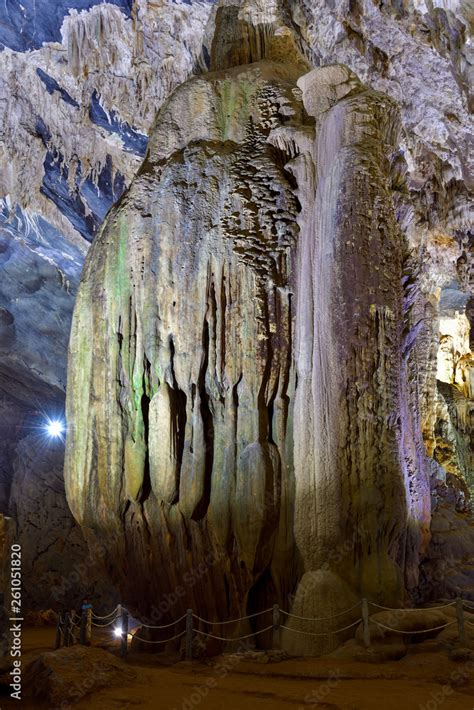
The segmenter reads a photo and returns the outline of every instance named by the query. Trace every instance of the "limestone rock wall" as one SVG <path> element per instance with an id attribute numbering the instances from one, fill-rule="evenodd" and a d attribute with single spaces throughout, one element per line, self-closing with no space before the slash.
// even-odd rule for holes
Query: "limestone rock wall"
<path id="1" fill-rule="evenodd" d="M 98 543 L 89 547 L 85 535 L 71 514 L 65 498 L 63 471 L 63 442 L 54 442 L 46 446 L 36 434 L 28 434 L 17 448 L 14 464 L 14 472 L 9 499 L 10 540 L 22 546 L 22 603 L 24 611 L 51 609 L 60 610 L 78 608 L 84 595 L 90 596 L 96 608 L 109 610 L 114 607 L 117 599 L 115 590 L 103 572 L 105 551 Z"/>
<path id="2" fill-rule="evenodd" d="M 473 126 L 468 112 L 472 80 L 472 18 L 468 5 L 462 3 L 386 2 L 379 6 L 368 0 L 353 2 L 239 2 L 191 2 L 180 4 L 170 0 L 99 3 L 95 0 L 61 0 L 50 14 L 37 12 L 33 0 L 14 0 L 2 17 L 0 36 L 0 111 L 2 128 L 0 181 L 1 227 L 9 241 L 9 252 L 28 260 L 28 267 L 49 292 L 57 289 L 55 267 L 71 282 L 63 261 L 71 255 L 71 243 L 78 249 L 70 264 L 77 280 L 87 247 L 112 204 L 116 201 L 140 165 L 156 111 L 173 89 L 193 72 L 206 71 L 218 46 L 220 68 L 241 52 L 249 62 L 261 57 L 272 29 L 284 22 L 294 28 L 297 42 L 312 66 L 343 62 L 365 82 L 395 99 L 400 105 L 403 127 L 400 145 L 407 165 L 407 184 L 414 212 L 405 225 L 413 247 L 425 247 L 424 259 L 434 238 L 465 240 L 471 222 L 469 190 L 472 185 L 470 138 Z M 25 358 L 39 382 L 51 382 L 49 362 L 43 362 L 36 352 L 49 354 L 49 332 L 57 343 L 54 353 L 59 371 L 66 365 L 63 344 L 70 325 L 73 292 L 65 289 L 56 296 L 59 316 L 46 333 L 37 323 L 30 324 L 31 336 L 42 344 Z M 11 344 L 13 330 L 19 327 L 27 309 L 15 293 L 22 282 L 15 275 L 16 287 L 0 295 L 0 306 L 6 310 L 4 326 Z M 3 384 L 22 361 L 2 350 Z M 431 277 L 433 283 L 447 273 L 448 264 L 434 260 Z M 36 290 L 32 295 L 44 315 L 48 311 Z M 50 243 L 46 254 L 38 249 L 38 236 Z M 20 351 L 21 337 L 11 348 L 13 356 Z M 228 9 L 225 24 L 221 5 Z M 429 301 L 437 296 L 428 288 Z"/>

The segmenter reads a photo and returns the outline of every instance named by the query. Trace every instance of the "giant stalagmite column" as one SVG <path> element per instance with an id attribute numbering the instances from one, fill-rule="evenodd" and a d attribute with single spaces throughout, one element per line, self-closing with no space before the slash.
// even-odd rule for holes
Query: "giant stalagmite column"
<path id="1" fill-rule="evenodd" d="M 110 550 L 110 572 L 118 578 L 126 601 L 144 614 L 180 591 L 165 616 L 176 619 L 190 605 L 211 620 L 237 617 L 276 600 L 283 604 L 298 574 L 293 535 L 293 450 L 291 416 L 294 387 L 292 351 L 298 204 L 291 174 L 283 168 L 288 156 L 268 142 L 269 134 L 284 123 L 296 129 L 310 121 L 295 83 L 305 66 L 265 61 L 192 79 L 175 92 L 159 113 L 146 160 L 128 192 L 110 214 L 89 255 L 77 300 L 71 336 L 67 412 L 66 481 L 71 508 L 79 521 L 103 537 Z"/>
<path id="2" fill-rule="evenodd" d="M 177 90 L 159 112 L 146 159 L 127 193 L 110 213 L 89 254 L 77 300 L 71 336 L 67 406 L 66 482 L 69 502 L 78 521 L 106 542 L 110 572 L 119 583 L 124 601 L 146 616 L 159 607 L 166 622 L 178 618 L 189 605 L 205 618 L 224 620 L 267 608 L 275 602 L 297 614 L 321 616 L 344 609 L 363 594 L 392 604 L 400 601 L 416 566 L 427 514 L 424 474 L 409 406 L 402 363 L 402 238 L 397 228 L 391 197 L 390 158 L 397 141 L 397 110 L 387 98 L 366 89 L 343 66 L 311 71 L 296 51 L 290 31 L 266 25 L 252 51 L 262 44 L 264 60 L 193 78 Z M 289 633 L 284 643 L 296 652 L 313 652 L 325 647 Z M 226 628 L 228 633 L 240 634 L 247 623 Z M 253 627 L 269 625 L 263 617 Z"/>

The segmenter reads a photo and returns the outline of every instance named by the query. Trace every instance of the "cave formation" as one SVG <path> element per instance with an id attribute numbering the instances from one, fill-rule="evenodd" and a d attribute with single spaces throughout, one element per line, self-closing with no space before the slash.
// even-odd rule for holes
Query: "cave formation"
<path id="1" fill-rule="evenodd" d="M 24 596 L 29 610 L 70 608 L 87 592 L 104 610 L 121 600 L 136 618 L 169 624 L 189 608 L 216 622 L 251 615 L 274 605 L 303 618 L 334 616 L 365 599 L 392 607 L 420 606 L 460 596 L 474 601 L 473 430 L 472 151 L 472 67 L 469 10 L 453 4 L 351 2 L 347 4 L 249 0 L 216 2 L 60 1 L 48 19 L 35 16 L 34 3 L 26 0 L 0 22 L 0 112 L 3 120 L 0 171 L 0 539 L 4 590 L 8 544 L 20 540 L 25 556 Z M 299 656 L 328 652 L 355 633 L 315 639 L 298 632 L 314 628 L 290 618 L 281 639 L 284 650 Z M 66 446 L 37 437 L 43 415 L 65 410 L 67 422 Z M 269 615 L 226 627 L 234 638 L 268 626 Z M 270 630 L 257 636 L 258 647 L 272 646 Z"/>
<path id="2" fill-rule="evenodd" d="M 170 623 L 189 608 L 216 622 L 259 612 L 275 604 L 302 617 L 338 615 L 363 597 L 382 604 L 403 607 L 419 584 L 419 564 L 428 547 L 431 509 L 430 466 L 423 444 L 415 378 L 416 350 L 413 346 L 416 300 L 403 285 L 411 250 L 399 224 L 408 210 L 400 152 L 400 114 L 388 96 L 368 88 L 344 65 L 332 65 L 311 70 L 289 27 L 274 25 L 254 28 L 243 22 L 235 29 L 235 12 L 222 9 L 212 45 L 211 70 L 180 85 L 159 111 L 143 164 L 128 190 L 112 209 L 89 251 L 75 304 L 68 365 L 66 479 L 68 502 L 77 521 L 107 545 L 110 575 L 129 606 L 145 617 L 206 559 L 209 567 L 163 616 Z M 287 632 L 283 641 L 293 653 L 314 653 L 334 646 L 336 639 L 293 638 Z M 231 630 L 236 637 L 248 630 L 247 621 Z"/>

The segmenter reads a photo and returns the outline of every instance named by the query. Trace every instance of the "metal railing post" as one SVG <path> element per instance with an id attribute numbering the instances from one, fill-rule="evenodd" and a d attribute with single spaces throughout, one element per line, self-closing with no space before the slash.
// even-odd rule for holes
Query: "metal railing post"
<path id="1" fill-rule="evenodd" d="M 192 661 L 193 654 L 192 650 L 193 644 L 193 609 L 188 609 L 186 613 L 186 644 L 185 657 L 186 661 Z"/>
<path id="2" fill-rule="evenodd" d="M 280 610 L 278 604 L 273 604 L 273 617 L 272 640 L 272 650 L 280 650 Z"/>
<path id="3" fill-rule="evenodd" d="M 369 612 L 368 601 L 364 598 L 362 601 L 362 609 L 363 631 L 363 640 L 365 648 L 369 648 L 371 643 L 370 635 L 369 618 Z"/>
<path id="4" fill-rule="evenodd" d="M 463 600 L 460 598 L 456 598 L 456 610 L 458 630 L 458 634 L 459 642 L 462 646 L 465 645 L 466 638 L 465 637 L 464 611 L 463 608 Z"/>
<path id="5" fill-rule="evenodd" d="M 121 645 L 120 654 L 122 658 L 126 658 L 128 649 L 128 613 L 126 609 L 120 606 L 119 609 L 121 612 Z"/>

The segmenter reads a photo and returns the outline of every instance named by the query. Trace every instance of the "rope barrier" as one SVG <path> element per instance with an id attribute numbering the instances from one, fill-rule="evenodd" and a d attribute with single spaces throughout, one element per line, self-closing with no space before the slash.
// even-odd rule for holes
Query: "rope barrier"
<path id="1" fill-rule="evenodd" d="M 164 640 L 151 640 L 145 639 L 136 635 L 132 635 L 132 639 L 135 639 L 141 641 L 145 643 L 153 644 L 160 643 L 167 643 L 181 637 L 186 634 L 185 630 L 180 633 L 168 639 Z"/>
<path id="2" fill-rule="evenodd" d="M 442 605 L 434 607 L 418 608 L 394 608 L 388 607 L 369 601 L 368 603 L 373 606 L 383 610 L 392 611 L 415 612 L 437 610 L 442 609 L 453 606 L 457 603 L 455 601 Z"/>
<path id="3" fill-rule="evenodd" d="M 244 636 L 233 638 L 228 638 L 222 637 L 206 632 L 201 631 L 197 629 L 193 629 L 193 632 L 211 638 L 222 641 L 228 642 L 241 641 L 260 634 L 273 629 L 273 625 L 271 625 L 259 631 Z"/>
<path id="4" fill-rule="evenodd" d="M 209 625 L 226 624 L 236 623 L 240 621 L 245 620 L 259 616 L 274 610 L 270 608 L 259 612 L 258 612 L 242 617 L 235 619 L 223 621 L 211 621 L 204 619 L 193 613 L 193 618 Z"/>
<path id="5" fill-rule="evenodd" d="M 406 630 L 395 629 L 384 625 L 374 619 L 370 619 L 370 621 L 378 626 L 383 629 L 398 633 L 412 635 L 410 634 L 414 634 L 431 633 L 429 632 L 440 630 L 457 623 L 456 621 L 449 622 L 445 624 L 427 629 L 421 630 L 406 631 Z"/>
<path id="6" fill-rule="evenodd" d="M 122 638 L 122 655 L 126 657 L 127 649 L 126 638 L 130 636 L 138 641 L 149 644 L 165 644 L 187 635 L 186 655 L 190 654 L 192 633 L 227 643 L 242 641 L 272 630 L 276 631 L 283 629 L 295 633 L 314 637 L 329 636 L 347 631 L 362 623 L 364 624 L 364 642 L 366 646 L 370 644 L 369 622 L 386 631 L 408 635 L 427 634 L 458 624 L 460 631 L 460 639 L 463 635 L 463 625 L 462 610 L 465 605 L 474 613 L 474 603 L 459 599 L 433 607 L 403 609 L 384 606 L 374 602 L 364 600 L 345 610 L 331 616 L 315 618 L 301 616 L 282 610 L 276 606 L 235 619 L 216 621 L 204 619 L 190 610 L 175 621 L 161 625 L 152 625 L 139 622 L 142 628 L 156 630 L 169 629 L 186 620 L 186 629 L 164 640 L 150 640 L 137 635 L 128 633 L 128 613 L 124 607 L 117 606 L 113 611 L 105 615 L 98 615 L 92 612 L 91 625 L 98 628 L 105 628 L 114 624 L 117 620 L 124 619 L 124 630 L 120 629 Z M 362 617 L 342 628 L 321 632 L 306 631 L 280 624 L 278 614 L 274 623 L 254 632 L 242 636 L 231 638 L 221 636 L 193 627 L 191 618 L 210 626 L 232 624 L 264 615 L 275 610 L 289 618 L 304 622 L 323 622 L 344 616 L 360 607 L 362 602 Z M 409 631 L 391 627 L 369 617 L 367 605 L 369 604 L 378 609 L 393 612 L 415 612 L 445 609 L 456 605 L 458 609 L 458 619 L 434 627 Z M 73 641 L 77 643 L 77 629 L 80 633 L 84 617 L 71 610 L 69 617 L 69 627 L 68 632 Z M 60 617 L 59 636 L 65 638 L 62 626 L 62 617 Z M 465 625 L 474 627 L 474 621 L 464 620 Z M 116 613 L 120 607 L 124 610 L 123 616 Z"/>
<path id="7" fill-rule="evenodd" d="M 114 617 L 112 620 L 106 623 L 97 624 L 92 621 L 92 625 L 99 628 L 105 628 L 109 626 L 115 622 L 119 617 Z"/>
<path id="8" fill-rule="evenodd" d="M 172 622 L 168 624 L 162 625 L 148 625 L 140 621 L 140 625 L 146 628 L 153 629 L 162 629 L 169 628 L 179 623 L 186 618 L 187 614 L 185 614 L 175 621 Z"/>
<path id="9" fill-rule="evenodd" d="M 329 620 L 343 616 L 359 607 L 360 606 L 360 602 L 352 607 L 344 611 L 334 615 L 326 617 L 315 618 L 305 617 L 298 616 L 282 610 L 280 608 L 280 613 L 284 614 L 289 617 L 297 619 L 304 621 L 324 621 Z"/>
<path id="10" fill-rule="evenodd" d="M 285 629 L 289 631 L 305 635 L 312 636 L 326 636 L 339 633 L 347 630 L 359 624 L 362 620 L 362 618 L 356 619 L 356 621 L 349 625 L 340 629 L 335 630 L 326 632 L 308 632 L 300 630 L 294 629 L 285 625 L 281 625 L 280 629 L 281 628 Z"/>
<path id="11" fill-rule="evenodd" d="M 103 616 L 97 615 L 94 611 L 93 613 L 93 617 L 97 619 L 105 619 L 111 616 L 117 611 L 118 607 L 117 605 L 116 608 L 108 614 L 107 614 Z"/>

